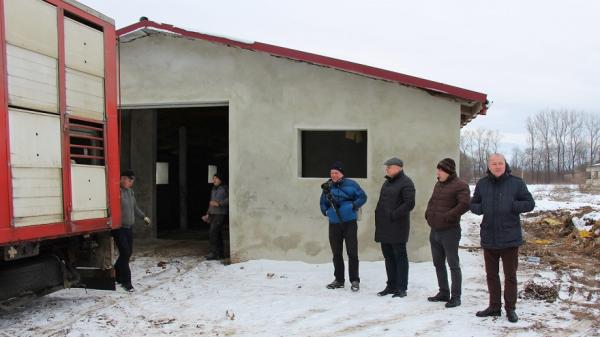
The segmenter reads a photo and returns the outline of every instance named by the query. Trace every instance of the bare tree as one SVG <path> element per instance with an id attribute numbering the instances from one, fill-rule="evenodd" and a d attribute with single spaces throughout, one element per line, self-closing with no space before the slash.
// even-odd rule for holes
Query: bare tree
<path id="1" fill-rule="evenodd" d="M 597 114 L 589 113 L 585 115 L 584 130 L 585 130 L 589 159 L 589 165 L 593 165 L 595 163 L 599 149 L 600 141 L 600 116 Z"/>
<path id="2" fill-rule="evenodd" d="M 487 159 L 493 152 L 498 152 L 501 136 L 498 130 L 491 130 L 480 128 L 481 129 L 470 130 L 466 130 L 461 133 L 461 146 L 460 144 L 461 155 L 468 159 L 472 163 L 471 167 L 471 171 L 468 175 L 470 178 L 483 176 L 487 170 Z M 468 172 L 461 172 L 461 176 L 466 177 Z"/>
<path id="3" fill-rule="evenodd" d="M 551 138 L 549 124 L 550 124 L 548 112 L 539 112 L 534 118 L 535 123 L 536 133 L 539 137 L 540 142 L 544 152 L 543 152 L 542 156 L 544 157 L 545 163 L 544 167 L 545 171 L 545 180 L 550 181 L 551 160 Z"/>
<path id="4" fill-rule="evenodd" d="M 583 125 L 584 117 L 583 113 L 578 113 L 574 111 L 567 111 L 564 116 L 564 120 L 566 127 L 566 151 L 565 151 L 568 155 L 569 162 L 567 164 L 569 169 L 571 173 L 575 174 L 576 164 L 576 160 L 581 150 L 582 146 L 584 142 Z"/>
<path id="5" fill-rule="evenodd" d="M 566 141 L 567 125 L 566 110 L 552 110 L 549 112 L 550 124 L 550 131 L 552 135 L 556 153 L 556 174 L 560 179 L 561 175 L 564 170 L 565 145 Z"/>
<path id="6" fill-rule="evenodd" d="M 536 182 L 535 171 L 536 173 L 535 167 L 535 163 L 536 157 L 535 159 L 536 147 L 536 139 L 537 135 L 536 130 L 534 119 L 528 117 L 526 121 L 526 129 L 528 133 L 528 139 L 527 137 L 529 147 L 528 152 L 529 171 L 531 174 L 531 180 Z"/>

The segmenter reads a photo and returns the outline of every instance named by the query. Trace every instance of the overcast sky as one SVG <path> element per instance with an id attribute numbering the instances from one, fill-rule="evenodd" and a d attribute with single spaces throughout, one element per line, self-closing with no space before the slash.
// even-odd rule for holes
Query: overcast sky
<path id="1" fill-rule="evenodd" d="M 544 109 L 563 108 L 600 113 L 600 1 L 583 0 L 557 1 L 504 0 L 498 1 L 465 0 L 407 1 L 310 0 L 296 1 L 270 0 L 206 1 L 202 0 L 79 0 L 87 5 L 115 19 L 117 28 L 137 22 L 141 15 L 153 20 L 203 32 L 278 45 L 370 65 L 486 93 L 492 104 L 487 116 L 479 117 L 466 128 L 495 128 L 502 132 L 506 151 L 514 143 L 524 142 L 524 125 L 526 117 Z"/>

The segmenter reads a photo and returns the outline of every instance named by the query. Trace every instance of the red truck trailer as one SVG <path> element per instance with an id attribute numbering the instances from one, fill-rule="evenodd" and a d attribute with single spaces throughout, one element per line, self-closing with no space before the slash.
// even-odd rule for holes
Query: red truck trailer
<path id="1" fill-rule="evenodd" d="M 114 289 L 112 265 L 114 250 L 110 230 L 120 227 L 119 152 L 117 113 L 117 86 L 116 40 L 113 20 L 77 2 L 68 0 L 0 0 L 0 290 L 0 301 L 31 295 L 41 295 L 64 287 L 79 286 L 93 288 Z"/>

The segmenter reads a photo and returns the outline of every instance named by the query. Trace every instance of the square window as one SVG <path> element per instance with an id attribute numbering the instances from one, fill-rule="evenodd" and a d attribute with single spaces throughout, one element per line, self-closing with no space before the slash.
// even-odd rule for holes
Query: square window
<path id="1" fill-rule="evenodd" d="M 341 161 L 344 166 L 344 175 L 350 178 L 367 178 L 367 130 L 339 130 L 334 131 L 316 130 L 302 130 L 300 135 L 301 147 L 301 177 L 320 178 L 328 178 L 331 166 L 335 161 Z"/>

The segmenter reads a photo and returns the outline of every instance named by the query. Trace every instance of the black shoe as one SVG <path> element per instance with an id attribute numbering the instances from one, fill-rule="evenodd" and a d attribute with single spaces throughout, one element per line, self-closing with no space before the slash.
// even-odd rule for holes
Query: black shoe
<path id="1" fill-rule="evenodd" d="M 476 314 L 477 317 L 484 317 L 497 316 L 501 316 L 501 311 L 500 309 L 496 309 L 489 307 L 484 310 L 480 311 L 479 310 Z"/>
<path id="2" fill-rule="evenodd" d="M 399 290 L 395 292 L 394 293 L 392 297 L 394 298 L 398 298 L 396 297 L 400 298 L 405 297 L 407 296 L 407 292 L 404 290 Z"/>
<path id="3" fill-rule="evenodd" d="M 327 289 L 333 289 L 344 288 L 344 282 L 339 282 L 341 281 L 334 280 L 334 281 L 327 285 Z"/>
<path id="4" fill-rule="evenodd" d="M 461 305 L 461 301 L 459 297 L 452 297 L 445 305 L 446 308 L 451 308 L 456 307 Z"/>
<path id="5" fill-rule="evenodd" d="M 354 292 L 358 292 L 360 290 L 359 281 L 352 281 L 351 284 L 351 290 Z"/>
<path id="6" fill-rule="evenodd" d="M 514 309 L 507 309 L 506 312 L 507 318 L 509 322 L 514 323 L 518 322 L 518 317 Z"/>
<path id="7" fill-rule="evenodd" d="M 431 302 L 447 302 L 450 300 L 450 296 L 448 294 L 444 294 L 440 292 L 438 292 L 435 296 L 431 297 L 428 297 L 427 300 Z"/>
<path id="8" fill-rule="evenodd" d="M 123 288 L 127 291 L 130 292 L 134 292 L 135 289 L 134 288 L 131 284 L 121 284 L 122 288 Z"/>
<path id="9" fill-rule="evenodd" d="M 378 296 L 385 296 L 387 295 L 396 293 L 396 291 L 395 289 L 390 287 L 386 287 L 385 289 L 377 293 Z"/>

